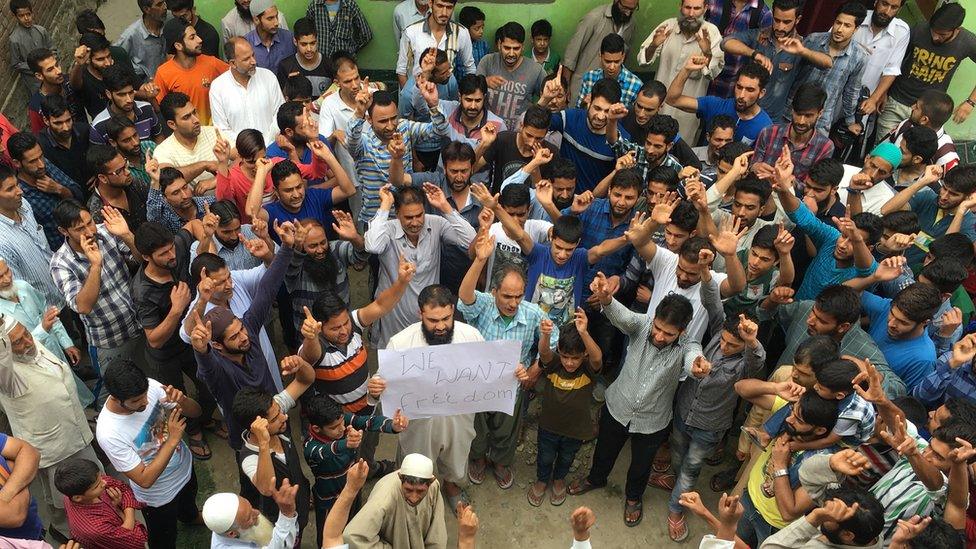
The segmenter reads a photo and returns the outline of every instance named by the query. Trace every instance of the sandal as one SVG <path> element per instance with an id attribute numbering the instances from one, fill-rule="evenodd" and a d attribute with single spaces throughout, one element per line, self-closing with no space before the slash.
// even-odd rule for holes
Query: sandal
<path id="1" fill-rule="evenodd" d="M 740 468 L 737 466 L 714 474 L 710 480 L 710 487 L 713 491 L 718 493 L 727 491 L 733 488 L 737 482 L 736 477 Z"/>
<path id="2" fill-rule="evenodd" d="M 188 436 L 186 442 L 194 459 L 201 461 L 208 461 L 212 456 L 212 452 L 206 442 L 202 437 L 198 440 L 192 438 Z M 195 449 L 200 450 L 199 453 L 193 450 Z"/>
<path id="3" fill-rule="evenodd" d="M 492 473 L 496 480 L 496 484 L 503 490 L 508 490 L 514 485 L 514 475 L 510 467 L 505 466 L 501 466 L 501 472 L 499 472 L 499 466 L 497 465 L 492 468 Z"/>
<path id="4" fill-rule="evenodd" d="M 529 488 L 527 492 L 527 497 L 528 501 L 532 506 L 537 507 L 541 506 L 543 499 L 545 495 L 546 491 L 545 486 L 540 494 L 534 489 L 537 483 L 533 483 Z"/>
<path id="5" fill-rule="evenodd" d="M 567 494 L 568 492 L 564 483 L 564 489 L 557 491 L 553 483 L 550 499 L 550 504 L 554 506 L 559 506 L 563 504 L 567 498 Z"/>
<path id="6" fill-rule="evenodd" d="M 641 501 L 634 502 L 626 501 L 625 499 L 624 521 L 627 527 L 634 527 L 640 524 L 643 518 L 642 503 Z M 636 518 L 631 519 L 631 516 L 636 513 Z"/>
<path id="7" fill-rule="evenodd" d="M 671 455 L 669 449 L 663 443 L 656 453 L 652 463 L 652 470 L 656 473 L 668 473 L 671 468 Z"/>
<path id="8" fill-rule="evenodd" d="M 227 440 L 228 436 L 228 432 L 223 422 L 223 421 L 212 419 L 203 424 L 201 428 L 222 439 Z"/>
<path id="9" fill-rule="evenodd" d="M 475 485 L 479 485 L 484 482 L 486 474 L 487 460 L 471 460 L 469 462 L 467 476 L 470 482 Z"/>
<path id="10" fill-rule="evenodd" d="M 684 515 L 682 515 L 679 519 L 675 520 L 668 516 L 668 531 L 670 539 L 675 542 L 679 542 L 683 541 L 688 537 L 689 533 Z"/>
<path id="11" fill-rule="evenodd" d="M 673 491 L 676 481 L 676 475 L 669 473 L 653 473 L 649 478 L 647 485 L 653 487 L 661 489 L 669 492 Z"/>
<path id="12" fill-rule="evenodd" d="M 584 494 L 590 491 L 603 487 L 605 485 L 598 486 L 591 484 L 588 478 L 584 478 L 573 481 L 568 488 L 568 493 L 575 496 Z"/>

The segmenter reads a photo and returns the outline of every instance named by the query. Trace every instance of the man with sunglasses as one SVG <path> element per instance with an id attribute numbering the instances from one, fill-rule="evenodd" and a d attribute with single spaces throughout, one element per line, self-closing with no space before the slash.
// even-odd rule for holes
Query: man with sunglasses
<path id="1" fill-rule="evenodd" d="M 134 179 L 130 170 L 130 164 L 117 148 L 105 145 L 91 145 L 87 155 L 89 170 L 93 175 L 92 183 L 94 190 L 87 204 L 95 223 L 103 222 L 102 209 L 106 206 L 111 206 L 120 212 L 134 233 L 147 220 L 147 207 L 149 186 L 145 183 Z"/>

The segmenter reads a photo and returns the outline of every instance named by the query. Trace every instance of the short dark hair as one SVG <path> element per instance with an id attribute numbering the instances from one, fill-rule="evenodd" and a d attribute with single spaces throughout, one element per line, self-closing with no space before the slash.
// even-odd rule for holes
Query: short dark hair
<path id="1" fill-rule="evenodd" d="M 205 252 L 207 253 L 200 253 L 197 257 L 193 259 L 190 265 L 190 286 L 195 288 L 199 283 L 202 277 L 202 272 L 205 268 L 210 274 L 228 267 L 224 259 L 213 253 Z"/>
<path id="2" fill-rule="evenodd" d="M 147 257 L 164 247 L 174 243 L 175 239 L 174 234 L 158 222 L 150 221 L 146 221 L 137 228 L 134 234 L 135 247 L 141 256 Z"/>
<path id="3" fill-rule="evenodd" d="M 966 165 L 964 166 L 959 166 L 947 172 L 943 177 L 943 184 L 947 187 L 956 192 L 968 195 L 976 191 L 976 166 L 972 165 Z"/>
<path id="4" fill-rule="evenodd" d="M 714 250 L 714 248 L 706 237 L 702 236 L 692 236 L 685 241 L 680 248 L 678 256 L 686 261 L 697 263 L 700 251 L 703 249 Z"/>
<path id="5" fill-rule="evenodd" d="M 167 0 L 167 8 L 171 11 L 179 11 L 185 9 L 189 9 L 194 7 L 194 0 Z"/>
<path id="6" fill-rule="evenodd" d="M 16 16 L 19 9 L 33 9 L 30 0 L 10 0 L 9 4 L 9 8 L 12 14 Z"/>
<path id="7" fill-rule="evenodd" d="M 935 258 L 953 257 L 960 261 L 964 267 L 968 267 L 973 261 L 976 254 L 974 250 L 972 241 L 964 234 L 960 233 L 950 233 L 939 236 L 932 241 L 929 246 L 929 253 Z"/>
<path id="8" fill-rule="evenodd" d="M 731 334 L 736 340 L 741 340 L 741 338 L 738 329 L 740 321 L 740 317 L 736 315 L 730 315 L 725 318 L 721 329 Z M 755 320 L 751 316 L 749 320 Z"/>
<path id="9" fill-rule="evenodd" d="M 64 495 L 70 497 L 83 495 L 91 486 L 97 482 L 101 474 L 99 467 L 95 462 L 79 458 L 74 458 L 60 462 L 56 467 L 54 479 L 55 488 Z"/>
<path id="10" fill-rule="evenodd" d="M 235 141 L 235 147 L 240 157 L 246 159 L 253 159 L 261 151 L 265 151 L 266 149 L 263 135 L 258 129 L 248 128 L 239 132 Z"/>
<path id="11" fill-rule="evenodd" d="M 838 410 L 837 401 L 829 400 L 823 398 L 815 391 L 806 391 L 801 397 L 798 403 L 802 411 L 802 421 L 815 427 L 819 427 L 825 429 L 828 433 L 835 427 L 838 417 Z"/>
<path id="12" fill-rule="evenodd" d="M 411 204 L 420 204 L 426 207 L 427 201 L 426 196 L 420 188 L 409 186 L 399 188 L 395 194 L 394 192 L 394 205 L 396 209 L 400 209 L 403 206 Z"/>
<path id="13" fill-rule="evenodd" d="M 495 38 L 500 41 L 506 39 L 514 40 L 520 43 L 524 43 L 525 39 L 525 30 L 522 25 L 514 21 L 510 21 L 501 26 L 498 30 Z"/>
<path id="14" fill-rule="evenodd" d="M 186 180 L 183 173 L 179 170 L 170 166 L 160 168 L 159 183 L 161 193 L 165 194 L 169 186 L 180 180 Z"/>
<path id="15" fill-rule="evenodd" d="M 813 368 L 814 374 L 819 384 L 831 391 L 848 393 L 853 391 L 853 380 L 860 372 L 859 368 L 853 361 L 842 358 L 838 358 Z"/>
<path id="16" fill-rule="evenodd" d="M 931 520 L 926 528 L 913 538 L 907 542 L 907 546 L 911 549 L 931 549 L 937 547 L 941 549 L 964 549 L 964 544 L 959 532 L 955 527 L 949 524 L 943 519 L 936 516 L 930 516 Z"/>
<path id="17" fill-rule="evenodd" d="M 772 192 L 771 183 L 767 180 L 760 179 L 751 173 L 739 181 L 735 183 L 735 194 L 741 193 L 752 194 L 760 198 L 760 205 L 765 204 L 771 196 Z"/>
<path id="18" fill-rule="evenodd" d="M 440 284 L 431 284 L 423 289 L 418 296 L 418 306 L 422 309 L 429 306 L 436 307 L 452 306 L 456 303 L 457 298 L 451 290 L 445 286 Z"/>
<path id="19" fill-rule="evenodd" d="M 842 522 L 838 523 L 839 530 L 849 531 L 853 536 L 852 544 L 860 546 L 866 545 L 880 536 L 884 528 L 885 523 L 884 508 L 876 496 L 869 491 L 859 487 L 840 487 L 827 490 L 824 495 L 824 503 L 836 498 L 849 506 L 858 505 L 857 509 L 851 517 Z"/>
<path id="20" fill-rule="evenodd" d="M 805 4 L 805 0 L 774 0 L 771 8 L 774 12 L 776 10 L 785 11 L 796 10 L 797 19 L 801 15 Z"/>
<path id="21" fill-rule="evenodd" d="M 576 326 L 574 321 L 569 321 L 560 327 L 557 348 L 558 352 L 573 355 L 582 355 L 585 351 L 585 345 Z"/>
<path id="22" fill-rule="evenodd" d="M 933 13 L 929 19 L 929 25 L 931 29 L 939 31 L 945 31 L 954 30 L 962 26 L 966 16 L 966 10 L 960 4 L 949 2 L 944 4 Z"/>
<path id="23" fill-rule="evenodd" d="M 779 225 L 765 225 L 756 232 L 750 245 L 750 249 L 754 247 L 773 251 L 773 252 L 778 254 L 775 248 L 775 239 L 777 238 L 779 231 Z"/>
<path id="24" fill-rule="evenodd" d="M 898 210 L 884 214 L 881 218 L 882 226 L 883 230 L 891 231 L 895 233 L 908 234 L 916 233 L 920 230 L 918 216 L 916 213 L 910 210 Z"/>
<path id="25" fill-rule="evenodd" d="M 176 115 L 176 110 L 184 107 L 191 102 L 189 98 L 185 93 L 174 91 L 167 93 L 159 104 L 160 113 L 165 121 L 175 121 Z"/>
<path id="26" fill-rule="evenodd" d="M 682 330 L 686 329 L 692 318 L 693 314 L 693 309 L 691 303 L 686 297 L 676 294 L 669 294 L 662 299 L 655 309 L 655 317 L 668 325 L 676 327 Z"/>
<path id="27" fill-rule="evenodd" d="M 314 93 L 311 81 L 305 75 L 297 74 L 286 78 L 282 86 L 282 93 L 287 101 L 294 101 L 298 98 L 314 98 Z"/>
<path id="28" fill-rule="evenodd" d="M 397 99 L 395 94 L 387 90 L 378 90 L 373 93 L 372 100 L 368 108 L 368 113 L 372 115 L 374 108 L 378 106 L 383 107 L 396 104 Z"/>
<path id="29" fill-rule="evenodd" d="M 259 417 L 266 417 L 271 406 L 274 401 L 273 395 L 255 387 L 243 387 L 235 394 L 232 404 L 232 415 L 238 424 L 242 426 L 250 426 L 253 421 Z"/>
<path id="30" fill-rule="evenodd" d="M 967 424 L 976 425 L 976 403 L 970 401 L 964 398 L 956 397 L 950 397 L 945 400 L 944 404 L 949 412 L 952 420 L 959 420 Z"/>
<path id="31" fill-rule="evenodd" d="M 671 214 L 669 224 L 673 224 L 682 230 L 690 233 L 696 229 L 700 216 L 696 207 L 690 202 L 686 200 L 680 200 Z"/>
<path id="32" fill-rule="evenodd" d="M 904 417 L 914 425 L 921 426 L 925 425 L 928 418 L 928 413 L 924 404 L 914 397 L 908 395 L 892 399 L 892 403 L 902 411 Z"/>
<path id="33" fill-rule="evenodd" d="M 550 125 L 551 117 L 551 113 L 545 108 L 537 104 L 530 104 L 525 112 L 523 119 L 523 126 L 539 129 L 548 130 Z"/>
<path id="34" fill-rule="evenodd" d="M 287 101 L 280 105 L 276 114 L 276 120 L 280 131 L 283 132 L 287 129 L 295 130 L 297 124 L 296 119 L 304 114 L 305 110 L 305 106 L 301 102 L 295 101 Z"/>
<path id="35" fill-rule="evenodd" d="M 737 79 L 742 77 L 753 78 L 757 80 L 760 90 L 765 89 L 770 77 L 770 72 L 765 67 L 754 61 L 749 61 L 741 68 L 737 75 Z"/>
<path id="36" fill-rule="evenodd" d="M 135 123 L 127 117 L 123 115 L 112 115 L 107 119 L 105 126 L 105 131 L 109 140 L 117 142 L 119 137 L 123 130 L 130 128 L 136 129 Z"/>
<path id="37" fill-rule="evenodd" d="M 471 145 L 465 142 L 459 141 L 452 141 L 444 146 L 441 152 L 442 158 L 442 162 L 446 165 L 447 162 L 456 161 L 469 162 L 473 165 L 475 162 L 475 152 Z"/>
<path id="38" fill-rule="evenodd" d="M 840 15 L 849 15 L 855 18 L 855 26 L 860 26 L 866 17 L 867 13 L 866 7 L 861 3 L 852 1 L 844 4 L 839 7 L 836 12 L 835 18 Z"/>
<path id="39" fill-rule="evenodd" d="M 891 305 L 898 308 L 911 322 L 920 323 L 931 319 L 942 303 L 940 292 L 934 285 L 920 282 L 916 282 L 899 291 L 893 299 Z"/>
<path id="40" fill-rule="evenodd" d="M 839 356 L 839 348 L 837 342 L 829 336 L 823 335 L 814 335 L 803 341 L 797 346 L 793 357 L 794 363 L 799 363 L 808 364 L 813 368 L 835 359 Z"/>
<path id="41" fill-rule="evenodd" d="M 927 282 L 933 285 L 943 294 L 950 294 L 955 292 L 963 282 L 968 278 L 969 274 L 965 266 L 956 257 L 941 257 L 935 259 L 923 268 L 920 274 L 920 277 L 924 276 Z"/>
<path id="42" fill-rule="evenodd" d="M 648 171 L 646 183 L 656 182 L 664 184 L 668 189 L 673 191 L 677 190 L 680 184 L 680 181 L 678 173 L 674 168 L 669 166 L 659 165 Z"/>
<path id="43" fill-rule="evenodd" d="M 295 39 L 297 39 L 304 36 L 313 35 L 317 36 L 316 27 L 314 22 L 311 18 L 303 17 L 296 20 L 293 24 L 292 32 Z"/>
<path id="44" fill-rule="evenodd" d="M 95 10 L 91 9 L 84 9 L 77 13 L 75 20 L 75 26 L 78 33 L 83 34 L 95 31 L 101 31 L 103 34 L 105 30 L 105 26 Z"/>
<path id="45" fill-rule="evenodd" d="M 318 295 L 312 305 L 311 310 L 316 319 L 321 322 L 326 322 L 339 315 L 348 311 L 348 304 L 335 291 L 324 291 Z"/>
<path id="46" fill-rule="evenodd" d="M 553 28 L 550 22 L 545 19 L 539 19 L 532 23 L 530 33 L 533 38 L 537 36 L 543 36 L 551 38 L 553 34 Z"/>
<path id="47" fill-rule="evenodd" d="M 40 73 L 41 71 L 40 63 L 46 59 L 53 58 L 57 61 L 56 55 L 51 49 L 45 48 L 37 48 L 28 53 L 26 61 L 33 73 Z"/>
<path id="48" fill-rule="evenodd" d="M 583 228 L 582 221 L 577 217 L 573 215 L 563 215 L 553 224 L 552 233 L 552 240 L 559 239 L 571 244 L 578 244 L 581 240 L 583 232 Z"/>
<path id="49" fill-rule="evenodd" d="M 486 97 L 488 94 L 488 88 L 486 79 L 483 75 L 469 74 L 462 77 L 458 82 L 458 92 L 459 96 L 464 96 L 469 95 L 477 91 L 481 91 Z"/>
<path id="50" fill-rule="evenodd" d="M 641 174 L 634 168 L 621 170 L 613 175 L 609 184 L 609 189 L 619 188 L 622 189 L 634 189 L 639 193 L 643 190 L 644 184 Z"/>
<path id="51" fill-rule="evenodd" d="M 568 159 L 561 157 L 555 157 L 546 165 L 542 169 L 545 178 L 550 180 L 559 179 L 564 179 L 575 180 L 577 177 L 577 169 L 575 163 Z"/>
<path id="52" fill-rule="evenodd" d="M 316 394 L 304 400 L 303 401 L 303 410 L 310 424 L 321 428 L 333 423 L 343 417 L 343 410 L 334 400 L 327 395 L 323 394 Z"/>
<path id="53" fill-rule="evenodd" d="M 873 245 L 879 240 L 882 234 L 882 227 L 881 218 L 875 214 L 868 212 L 862 212 L 851 217 L 857 229 L 867 232 L 866 240 L 868 245 Z"/>
<path id="54" fill-rule="evenodd" d="M 729 115 L 721 114 L 713 117 L 709 125 L 708 133 L 710 134 L 719 129 L 734 129 L 738 121 Z"/>
<path id="55" fill-rule="evenodd" d="M 333 53 L 330 57 L 331 64 L 333 71 L 337 72 L 340 66 L 348 64 L 358 68 L 358 62 L 354 53 L 346 51 L 340 50 Z"/>
<path id="56" fill-rule="evenodd" d="M 44 96 L 41 101 L 41 109 L 42 115 L 46 118 L 52 118 L 61 116 L 66 113 L 71 112 L 65 98 L 58 94 L 51 94 L 53 95 Z"/>
<path id="57" fill-rule="evenodd" d="M 98 174 L 105 175 L 105 166 L 121 154 L 116 148 L 109 145 L 91 145 L 86 154 L 86 161 L 89 172 L 94 175 Z"/>
<path id="58" fill-rule="evenodd" d="M 619 34 L 613 33 L 609 33 L 602 39 L 600 47 L 600 53 L 624 53 L 626 45 L 624 39 Z"/>
<path id="59" fill-rule="evenodd" d="M 79 44 L 88 47 L 91 54 L 102 51 L 111 49 L 111 42 L 102 34 L 91 32 L 87 32 L 82 34 L 79 40 Z"/>
<path id="60" fill-rule="evenodd" d="M 848 323 L 854 324 L 858 321 L 860 313 L 860 297 L 857 291 L 845 285 L 832 285 L 822 289 L 815 299 L 815 305 L 818 309 L 832 318 L 839 324 Z"/>
<path id="61" fill-rule="evenodd" d="M 949 119 L 954 109 L 954 103 L 952 97 L 944 91 L 933 88 L 924 90 L 917 100 L 920 102 L 922 114 L 928 117 L 930 121 L 929 126 L 933 128 L 941 128 Z"/>
<path id="62" fill-rule="evenodd" d="M 657 80 L 646 81 L 637 93 L 646 97 L 657 97 L 663 103 L 667 93 L 667 87 L 661 82 Z M 722 117 L 726 115 L 718 115 Z M 729 117 L 730 121 L 731 117 Z"/>
<path id="63" fill-rule="evenodd" d="M 663 136 L 666 144 L 672 143 L 677 135 L 679 127 L 678 122 L 672 117 L 668 115 L 658 114 L 652 116 L 644 128 L 647 135 L 653 134 Z"/>
<path id="64" fill-rule="evenodd" d="M 962 439 L 972 444 L 976 444 L 976 426 L 969 424 L 959 418 L 953 417 L 944 423 L 932 433 L 932 438 L 937 439 L 946 444 L 952 449 L 961 446 L 957 439 Z M 976 462 L 976 457 L 967 461 L 970 463 Z"/>
<path id="65" fill-rule="evenodd" d="M 103 380 L 105 389 L 108 394 L 121 402 L 144 394 L 148 391 L 149 380 L 145 373 L 131 360 L 126 358 L 114 358 L 104 370 Z"/>
<path id="66" fill-rule="evenodd" d="M 921 157 L 923 164 L 928 164 L 938 149 L 938 136 L 934 130 L 926 126 L 918 125 L 914 125 L 904 132 L 903 139 L 906 148 L 912 155 Z"/>
<path id="67" fill-rule="evenodd" d="M 210 204 L 210 212 L 218 216 L 218 226 L 225 226 L 232 222 L 234 219 L 241 220 L 241 215 L 235 203 L 228 199 L 220 199 Z"/>
<path id="68" fill-rule="evenodd" d="M 9 136 L 7 143 L 7 150 L 12 159 L 19 161 L 23 160 L 24 154 L 40 144 L 37 139 L 32 133 L 25 131 L 21 131 Z"/>
<path id="69" fill-rule="evenodd" d="M 298 175 L 301 179 L 301 172 L 296 164 L 291 160 L 286 158 L 278 162 L 272 167 L 271 174 L 272 182 L 275 188 L 276 188 L 287 178 L 293 175 Z"/>
<path id="70" fill-rule="evenodd" d="M 821 85 L 815 82 L 807 82 L 797 87 L 794 96 L 792 106 L 794 112 L 801 112 L 818 111 L 823 110 L 827 97 L 827 95 Z"/>
<path id="71" fill-rule="evenodd" d="M 620 102 L 621 96 L 621 89 L 620 85 L 616 79 L 606 78 L 602 78 L 596 82 L 593 86 L 590 94 L 591 98 L 591 104 L 597 97 L 602 98 L 612 104 Z"/>
<path id="72" fill-rule="evenodd" d="M 531 194 L 528 186 L 524 184 L 509 184 L 502 189 L 499 198 L 499 205 L 512 208 L 517 207 L 529 206 L 531 202 Z"/>
<path id="73" fill-rule="evenodd" d="M 733 164 L 736 158 L 737 158 L 743 154 L 752 150 L 752 148 L 740 141 L 733 141 L 720 148 L 718 152 L 718 161 Z"/>
<path id="74" fill-rule="evenodd" d="M 52 217 L 57 227 L 63 229 L 68 230 L 81 220 L 81 212 L 89 212 L 88 208 L 73 198 L 67 198 L 60 201 L 54 209 L 52 213 Z"/>
<path id="75" fill-rule="evenodd" d="M 808 172 L 808 178 L 819 185 L 825 185 L 834 188 L 838 187 L 843 178 L 844 172 L 843 163 L 836 159 L 832 158 L 825 158 L 813 164 Z"/>
<path id="76" fill-rule="evenodd" d="M 484 12 L 476 6 L 465 6 L 458 12 L 458 20 L 465 28 L 469 28 L 479 21 L 485 21 L 486 17 Z"/>
<path id="77" fill-rule="evenodd" d="M 128 69 L 123 67 L 119 64 L 115 64 L 106 68 L 102 73 L 102 82 L 106 90 L 114 94 L 127 87 L 131 87 L 135 88 L 134 80 L 134 76 Z"/>

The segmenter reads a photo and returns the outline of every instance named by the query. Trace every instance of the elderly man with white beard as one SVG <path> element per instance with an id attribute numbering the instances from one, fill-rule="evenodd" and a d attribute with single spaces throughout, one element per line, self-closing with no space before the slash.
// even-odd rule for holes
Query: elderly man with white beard
<path id="1" fill-rule="evenodd" d="M 54 475 L 57 465 L 67 460 L 81 459 L 95 463 L 102 469 L 91 443 L 94 437 L 79 399 L 73 375 L 68 364 L 43 347 L 36 345 L 31 333 L 11 315 L 4 315 L 2 321 L 4 334 L 0 341 L 0 407 L 5 411 L 10 422 L 12 434 L 33 446 L 40 454 L 39 470 L 30 485 L 30 492 L 38 502 L 41 519 L 48 530 L 55 529 L 67 539 L 70 535 L 62 494 L 54 486 Z"/>
<path id="2" fill-rule="evenodd" d="M 244 498 L 234 493 L 218 493 L 209 497 L 204 504 L 202 514 L 204 522 L 212 532 L 211 549 L 261 548 L 266 549 L 290 549 L 294 546 L 298 532 L 297 515 L 295 498 L 299 485 L 291 485 L 286 478 L 278 489 L 273 489 L 273 497 L 279 509 L 278 520 L 273 524 Z"/>

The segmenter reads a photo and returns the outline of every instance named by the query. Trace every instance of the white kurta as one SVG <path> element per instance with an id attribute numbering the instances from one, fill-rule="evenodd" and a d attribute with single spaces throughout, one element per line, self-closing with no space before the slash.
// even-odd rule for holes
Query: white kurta
<path id="1" fill-rule="evenodd" d="M 671 18 L 664 21 L 653 30 L 641 45 L 638 54 L 638 62 L 642 65 L 649 65 L 660 59 L 659 65 L 654 78 L 667 86 L 682 69 L 690 56 L 703 54 L 695 35 L 688 37 L 679 32 L 677 18 Z M 711 59 L 706 69 L 691 74 L 685 85 L 684 95 L 698 97 L 706 95 L 711 80 L 724 69 L 725 57 L 720 47 L 722 38 L 721 33 L 715 25 L 705 21 L 700 32 L 706 32 L 710 42 Z M 659 113 L 671 116 L 679 122 L 679 134 L 687 143 L 694 143 L 699 124 L 699 120 L 695 114 L 686 113 L 668 105 L 662 105 Z M 651 44 L 656 30 L 663 27 L 670 30 L 671 34 L 667 37 L 662 45 L 656 49 L 652 58 L 647 59 L 645 55 L 646 48 Z"/>
<path id="2" fill-rule="evenodd" d="M 344 531 L 344 540 L 354 549 L 447 549 L 447 540 L 444 506 L 438 481 L 433 480 L 424 499 L 416 506 L 410 506 L 403 496 L 398 470 L 386 475 L 375 484 L 366 503 L 349 522 Z M 412 420 L 410 427 L 405 433 L 413 429 Z"/>
<path id="3" fill-rule="evenodd" d="M 409 428 L 398 436 L 398 462 L 402 461 L 404 456 L 411 453 L 419 453 L 433 460 L 438 476 L 448 481 L 457 483 L 466 478 L 467 463 L 471 443 L 475 437 L 474 421 L 475 413 L 410 420 Z M 422 322 L 416 322 L 390 338 L 386 349 L 401 350 L 428 346 L 422 332 Z M 455 321 L 452 343 L 480 342 L 484 340 L 480 332 L 470 325 Z"/>
<path id="4" fill-rule="evenodd" d="M 285 102 L 276 75 L 268 70 L 257 66 L 255 73 L 244 87 L 233 76 L 233 69 L 228 70 L 212 81 L 209 94 L 212 114 L 212 125 L 217 127 L 233 148 L 238 132 L 251 128 L 256 129 L 263 134 L 266 147 L 274 140 L 278 132 L 276 116 L 279 107 Z"/>

